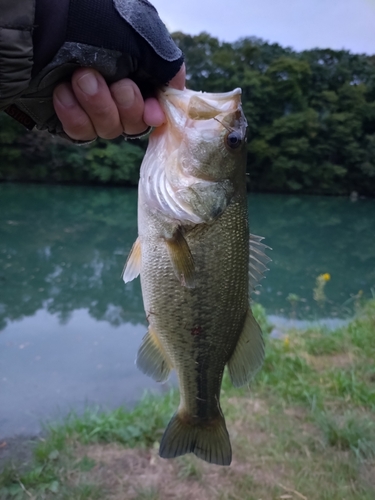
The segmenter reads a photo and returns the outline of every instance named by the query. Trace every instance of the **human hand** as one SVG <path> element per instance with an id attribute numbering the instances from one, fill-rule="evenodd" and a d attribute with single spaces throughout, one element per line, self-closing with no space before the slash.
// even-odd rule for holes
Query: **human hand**
<path id="1" fill-rule="evenodd" d="M 171 37 L 153 5 L 145 0 L 100 0 L 93 9 L 91 0 L 35 0 L 35 18 L 30 27 L 32 39 L 25 41 L 25 53 L 30 54 L 32 42 L 33 61 L 26 57 L 20 63 L 21 81 L 18 73 L 4 85 L 5 91 L 0 96 L 0 109 L 8 110 L 8 114 L 31 129 L 44 130 L 77 143 L 87 142 L 98 136 L 112 138 L 122 133 L 132 136 L 146 132 L 149 125 L 159 125 L 163 118 L 163 113 L 155 100 L 144 100 L 140 94 L 139 89 L 146 95 L 171 81 L 180 69 L 184 59 L 183 54 Z M 86 82 L 89 92 L 84 93 L 78 86 Z M 94 76 L 92 83 L 85 77 Z M 13 53 L 10 45 L 9 54 L 10 60 Z M 108 81 L 118 83 L 107 86 Z M 130 82 L 137 82 L 139 88 Z"/>
<path id="2" fill-rule="evenodd" d="M 131 79 L 126 78 L 118 81 L 108 86 L 103 77 L 95 70 L 88 68 L 80 68 L 73 74 L 71 83 L 63 83 L 57 86 L 53 95 L 53 102 L 56 113 L 62 124 L 66 134 L 74 140 L 89 141 L 99 137 L 106 139 L 113 139 L 124 133 L 130 135 L 142 134 L 150 126 L 155 127 L 159 126 L 164 122 L 165 116 L 156 98 L 150 97 L 144 100 L 138 87 Z M 183 90 L 185 84 L 186 72 L 184 63 L 180 70 L 168 84 L 172 87 Z"/>

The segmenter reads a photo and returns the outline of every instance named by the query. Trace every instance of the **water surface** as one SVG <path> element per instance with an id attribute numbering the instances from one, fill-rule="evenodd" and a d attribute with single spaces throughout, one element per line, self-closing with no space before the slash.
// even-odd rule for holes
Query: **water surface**
<path id="1" fill-rule="evenodd" d="M 0 438 L 14 434 L 39 432 L 41 419 L 48 419 L 65 414 L 70 408 L 80 410 L 87 404 L 98 404 L 108 409 L 138 400 L 146 388 L 157 390 L 163 388 L 137 371 L 133 361 L 146 326 L 138 279 L 125 286 L 120 277 L 127 254 L 136 237 L 136 191 L 131 189 L 24 185 L 0 185 Z M 249 195 L 251 231 L 266 237 L 265 242 L 272 247 L 270 270 L 254 298 L 264 306 L 270 315 L 301 320 L 332 317 L 345 318 L 350 314 L 358 297 L 370 297 L 375 283 L 375 200 L 360 200 L 355 203 L 343 198 L 299 197 L 276 195 Z M 327 300 L 318 305 L 312 298 L 316 277 L 322 273 L 328 273 L 332 276 L 325 288 Z"/>

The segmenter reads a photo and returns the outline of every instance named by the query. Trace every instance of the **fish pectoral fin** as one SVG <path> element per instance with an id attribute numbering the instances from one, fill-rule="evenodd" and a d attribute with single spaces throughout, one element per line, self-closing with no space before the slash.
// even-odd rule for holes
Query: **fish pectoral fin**
<path id="1" fill-rule="evenodd" d="M 145 374 L 151 377 L 158 382 L 163 382 L 167 380 L 173 366 L 165 350 L 153 329 L 149 327 L 148 332 L 143 339 L 137 355 L 136 362 L 137 367 Z"/>
<path id="2" fill-rule="evenodd" d="M 193 422 L 187 417 L 183 417 L 178 411 L 172 418 L 165 431 L 160 444 L 159 455 L 163 458 L 174 458 L 189 453 L 193 453 L 198 457 L 210 463 L 226 466 L 230 465 L 232 456 L 231 446 L 229 437 L 224 418 L 221 414 L 214 419 L 202 422 Z"/>
<path id="3" fill-rule="evenodd" d="M 248 383 L 262 366 L 264 358 L 264 342 L 261 330 L 253 315 L 250 306 L 247 313 L 243 330 L 240 336 L 234 351 L 228 363 L 228 368 L 231 380 L 235 387 L 239 387 Z"/>
<path id="4" fill-rule="evenodd" d="M 126 262 L 122 273 L 122 277 L 125 283 L 129 282 L 136 278 L 140 274 L 141 262 L 141 246 L 139 236 L 134 243 L 132 247 Z"/>
<path id="5" fill-rule="evenodd" d="M 250 254 L 249 263 L 249 275 L 250 293 L 259 285 L 260 280 L 264 278 L 264 272 L 268 271 L 267 263 L 272 260 L 265 254 L 266 249 L 271 249 L 270 247 L 260 242 L 265 238 L 251 234 L 250 233 L 249 249 L 250 249 L 249 256 Z"/>
<path id="6" fill-rule="evenodd" d="M 195 269 L 193 257 L 189 247 L 180 229 L 177 229 L 174 233 L 172 238 L 165 239 L 166 244 L 174 272 L 175 275 L 182 285 L 188 288 L 195 288 Z"/>

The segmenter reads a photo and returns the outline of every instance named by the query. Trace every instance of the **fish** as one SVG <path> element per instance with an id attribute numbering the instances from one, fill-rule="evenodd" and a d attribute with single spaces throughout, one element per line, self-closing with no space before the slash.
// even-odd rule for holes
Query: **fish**
<path id="1" fill-rule="evenodd" d="M 261 330 L 253 315 L 249 300 L 251 291 L 263 276 L 268 260 L 263 238 L 249 233 L 246 185 L 246 137 L 247 123 L 242 109 L 240 89 L 222 93 L 212 93 L 166 88 L 157 96 L 166 116 L 165 123 L 153 131 L 141 166 L 138 190 L 138 237 L 131 250 L 123 272 L 125 284 L 140 275 L 143 299 L 148 328 L 137 355 L 136 364 L 141 371 L 159 382 L 166 382 L 172 369 L 177 372 L 180 394 L 180 404 L 161 438 L 159 453 L 162 458 L 173 458 L 190 452 L 210 463 L 226 466 L 232 461 L 231 443 L 220 403 L 220 392 L 224 370 L 227 365 L 231 382 L 237 387 L 247 384 L 261 367 L 264 357 L 264 343 Z"/>

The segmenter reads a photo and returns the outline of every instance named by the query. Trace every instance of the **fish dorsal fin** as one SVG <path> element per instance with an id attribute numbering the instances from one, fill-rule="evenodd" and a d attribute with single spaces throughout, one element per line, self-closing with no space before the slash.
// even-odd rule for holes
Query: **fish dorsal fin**
<path id="1" fill-rule="evenodd" d="M 141 262 L 141 246 L 139 236 L 134 243 L 132 247 L 126 262 L 122 273 L 122 277 L 125 283 L 129 282 L 136 278 L 140 274 Z"/>
<path id="2" fill-rule="evenodd" d="M 180 229 L 176 229 L 172 238 L 165 239 L 166 244 L 174 272 L 175 275 L 182 285 L 188 288 L 194 288 L 195 286 L 194 278 L 195 272 L 194 261 L 189 247 Z"/>
<path id="3" fill-rule="evenodd" d="M 172 364 L 165 350 L 155 332 L 150 325 L 147 333 L 143 339 L 137 355 L 136 364 L 139 369 L 145 374 L 151 377 L 158 382 L 162 382 L 166 381 L 172 368 Z"/>
<path id="4" fill-rule="evenodd" d="M 253 315 L 249 305 L 244 326 L 234 351 L 228 363 L 228 368 L 231 380 L 235 387 L 239 387 L 244 385 L 250 381 L 261 367 L 264 359 L 264 342 L 261 330 Z"/>
<path id="5" fill-rule="evenodd" d="M 259 284 L 260 280 L 264 278 L 264 273 L 268 270 L 267 263 L 272 260 L 266 255 L 265 250 L 272 248 L 260 242 L 265 238 L 251 234 L 250 233 L 249 249 L 250 247 L 249 270 L 249 276 L 250 294 Z"/>

